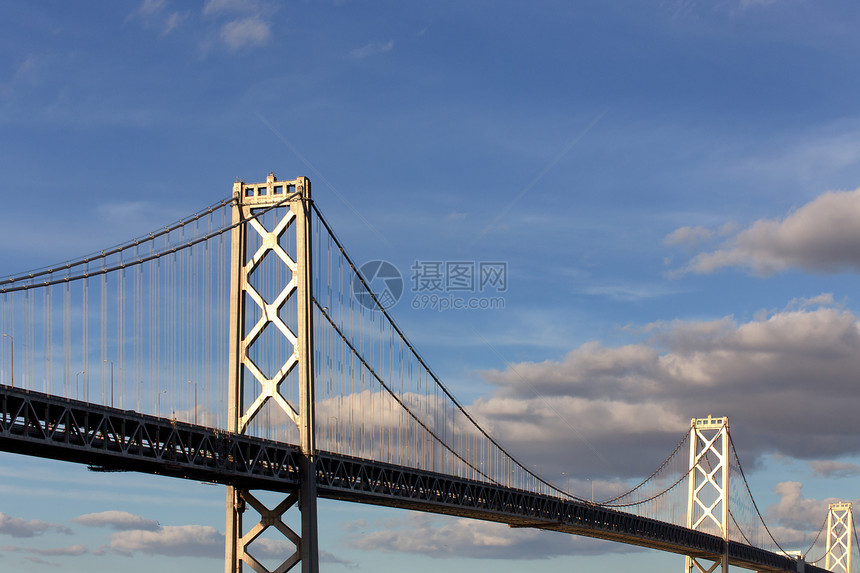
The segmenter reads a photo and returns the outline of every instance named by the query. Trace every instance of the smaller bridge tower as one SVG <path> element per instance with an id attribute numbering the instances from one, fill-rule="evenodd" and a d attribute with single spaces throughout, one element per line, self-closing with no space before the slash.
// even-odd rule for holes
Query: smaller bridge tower
<path id="1" fill-rule="evenodd" d="M 848 502 L 829 503 L 827 522 L 827 549 L 825 566 L 827 570 L 842 573 L 851 573 L 851 543 L 853 527 L 853 518 L 852 503 Z"/>
<path id="2" fill-rule="evenodd" d="M 690 472 L 689 476 L 687 524 L 688 528 L 722 536 L 728 542 L 729 441 L 727 417 L 713 418 L 710 414 L 707 418 L 695 418 L 691 419 L 690 440 Z M 725 554 L 711 563 L 706 563 L 711 559 L 689 556 L 685 558 L 685 573 L 712 573 L 718 569 L 723 573 L 728 571 L 728 556 Z"/>

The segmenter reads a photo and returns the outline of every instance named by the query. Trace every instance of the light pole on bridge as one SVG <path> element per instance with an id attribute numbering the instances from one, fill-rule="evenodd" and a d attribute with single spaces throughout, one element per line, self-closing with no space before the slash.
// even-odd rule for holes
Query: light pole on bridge
<path id="1" fill-rule="evenodd" d="M 160 417 L 160 398 L 162 394 L 166 394 L 168 390 L 161 390 L 157 395 L 157 417 L 161 418 Z"/>
<path id="2" fill-rule="evenodd" d="M 196 425 L 198 422 L 198 418 L 197 411 L 198 407 L 197 392 L 197 383 L 189 380 L 187 383 L 189 384 L 193 384 L 194 388 L 194 424 Z"/>
<path id="3" fill-rule="evenodd" d="M 82 374 L 86 374 L 86 370 L 82 370 L 82 371 L 76 373 L 76 399 L 80 399 L 79 382 L 79 376 Z M 86 383 L 86 377 L 85 379 L 85 385 Z"/>
<path id="4" fill-rule="evenodd" d="M 106 363 L 110 363 L 111 367 L 111 393 L 110 395 L 111 399 L 110 403 L 111 407 L 114 407 L 114 361 L 107 359 L 102 362 Z"/>
<path id="5" fill-rule="evenodd" d="M 11 366 L 10 372 L 11 374 L 11 386 L 15 387 L 14 386 L 14 340 L 13 336 L 5 333 L 1 336 L 8 337 L 10 341 Z"/>

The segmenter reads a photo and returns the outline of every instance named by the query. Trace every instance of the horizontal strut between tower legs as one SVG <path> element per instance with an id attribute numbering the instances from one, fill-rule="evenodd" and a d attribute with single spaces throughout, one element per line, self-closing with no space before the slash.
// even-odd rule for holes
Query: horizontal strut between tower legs
<path id="1" fill-rule="evenodd" d="M 722 559 L 715 561 L 710 567 L 706 569 L 705 566 L 701 565 L 696 558 L 687 558 L 690 560 L 691 564 L 695 566 L 698 571 L 702 573 L 713 573 L 717 568 L 717 567 L 722 565 L 723 563 Z M 727 571 L 727 567 L 722 569 L 723 571 Z"/>

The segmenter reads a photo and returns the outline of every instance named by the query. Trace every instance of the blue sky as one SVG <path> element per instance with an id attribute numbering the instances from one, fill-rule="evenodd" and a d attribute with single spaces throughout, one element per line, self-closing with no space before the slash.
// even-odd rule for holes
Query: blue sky
<path id="1" fill-rule="evenodd" d="M 523 459 L 559 479 L 571 474 L 580 493 L 648 473 L 671 450 L 692 416 L 728 415 L 758 500 L 789 539 L 818 529 L 826 498 L 855 499 L 860 481 L 857 398 L 860 243 L 860 126 L 858 41 L 859 7 L 855 3 L 770 0 L 490 3 L 154 1 L 117 3 L 5 2 L 0 7 L 0 158 L 5 202 L 0 213 L 0 269 L 4 275 L 75 257 L 150 231 L 229 195 L 233 180 L 262 181 L 270 170 L 287 179 L 310 176 L 316 201 L 358 262 L 380 258 L 396 264 L 407 280 L 414 261 L 504 261 L 509 275 L 502 310 L 412 310 L 410 290 L 391 311 L 436 371 Z M 174 556 L 190 572 L 221 567 L 209 553 L 223 529 L 223 489 L 137 475 L 99 475 L 65 464 L 5 455 L 0 458 L 0 561 L 27 571 L 122 568 L 130 572 L 173 567 Z M 492 568 L 506 570 L 637 567 L 654 572 L 681 565 L 679 558 L 568 538 L 358 506 L 322 503 L 327 569 L 473 570 L 493 550 Z M 167 543 L 187 534 L 189 556 Z M 539 396 L 555 398 L 558 412 L 544 412 Z M 521 434 L 498 420 L 519 415 Z M 418 530 L 426 545 L 410 544 Z"/>

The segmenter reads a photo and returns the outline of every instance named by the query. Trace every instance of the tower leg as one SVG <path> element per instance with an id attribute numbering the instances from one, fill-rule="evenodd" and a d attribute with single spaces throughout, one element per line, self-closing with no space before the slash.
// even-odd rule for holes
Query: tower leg
<path id="1" fill-rule="evenodd" d="M 316 483 L 313 460 L 308 456 L 303 456 L 302 479 L 300 493 L 301 522 L 302 528 L 301 551 L 302 573 L 319 573 L 318 556 L 318 545 L 317 505 Z"/>

